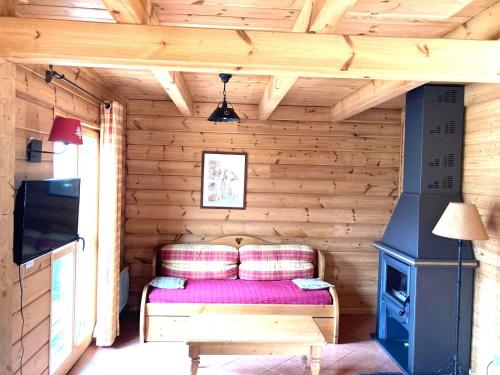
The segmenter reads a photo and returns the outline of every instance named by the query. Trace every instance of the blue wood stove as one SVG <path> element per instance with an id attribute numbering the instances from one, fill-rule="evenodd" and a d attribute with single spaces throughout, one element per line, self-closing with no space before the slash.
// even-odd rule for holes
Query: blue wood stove
<path id="1" fill-rule="evenodd" d="M 407 374 L 427 374 L 446 373 L 454 352 L 455 339 L 457 242 L 431 234 L 432 230 L 449 202 L 461 201 L 461 184 L 464 119 L 463 86 L 424 85 L 408 93 L 406 100 L 403 191 L 384 234 L 381 240 L 374 243 L 374 247 L 379 251 L 379 274 L 376 339 Z M 463 268 L 460 342 L 461 346 L 462 373 L 467 374 L 470 367 L 470 357 L 474 267 L 478 266 L 473 256 L 471 244 L 466 241 L 463 248 Z"/>

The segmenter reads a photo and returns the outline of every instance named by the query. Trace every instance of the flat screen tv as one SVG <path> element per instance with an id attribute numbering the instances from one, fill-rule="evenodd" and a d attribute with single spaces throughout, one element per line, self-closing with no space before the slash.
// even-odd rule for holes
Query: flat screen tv
<path id="1" fill-rule="evenodd" d="M 78 239 L 78 223 L 80 196 L 80 179 L 51 179 L 53 180 L 30 181 L 23 181 L 17 193 L 15 204 L 14 221 L 14 262 L 20 265 Z"/>

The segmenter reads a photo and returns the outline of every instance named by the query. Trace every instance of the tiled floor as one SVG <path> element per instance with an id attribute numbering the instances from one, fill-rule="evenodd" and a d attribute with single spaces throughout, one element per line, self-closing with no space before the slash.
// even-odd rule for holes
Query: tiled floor
<path id="1" fill-rule="evenodd" d="M 148 343 L 141 345 L 138 341 L 138 315 L 129 315 L 122 319 L 121 335 L 112 348 L 103 348 L 89 347 L 70 373 L 72 375 L 107 374 L 133 375 L 154 374 L 174 375 L 189 374 L 189 361 L 185 344 L 179 343 Z M 321 365 L 321 374 L 346 375 L 379 372 L 397 372 L 398 368 L 369 336 L 374 329 L 374 317 L 370 315 L 342 315 L 340 322 L 340 343 L 336 345 L 328 345 L 324 350 Z M 299 357 L 287 356 L 202 356 L 198 375 L 246 375 L 255 374 L 278 375 L 297 375 L 310 374 L 310 368 L 303 368 Z"/>

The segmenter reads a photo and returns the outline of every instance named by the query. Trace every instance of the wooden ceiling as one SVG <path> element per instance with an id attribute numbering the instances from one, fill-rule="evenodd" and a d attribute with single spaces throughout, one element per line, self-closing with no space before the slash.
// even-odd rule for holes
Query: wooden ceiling
<path id="1" fill-rule="evenodd" d="M 125 1 L 105 0 L 17 0 L 16 16 L 20 17 L 105 22 L 147 23 L 174 26 L 222 28 L 275 31 L 324 32 L 347 35 L 363 35 L 405 37 L 443 37 L 497 3 L 498 0 L 421 0 L 417 1 L 385 0 L 341 0 L 346 6 L 347 12 L 342 12 L 332 27 L 322 29 L 313 27 L 314 22 L 318 20 L 320 12 L 327 8 L 330 0 L 266 0 L 129 0 Z M 220 100 L 223 86 L 216 74 L 183 72 L 181 77 L 163 79 L 156 73 L 146 70 L 94 69 L 95 73 L 127 99 L 168 100 L 172 97 L 176 103 L 180 100 L 186 109 L 193 102 L 216 102 Z M 366 93 L 370 80 L 291 77 L 286 88 L 273 100 L 285 105 L 332 106 L 346 98 L 351 102 L 358 92 Z M 266 87 L 273 81 L 271 76 L 235 75 L 228 85 L 228 100 L 236 104 L 259 104 L 265 97 Z M 373 104 L 386 108 L 399 108 L 403 105 L 401 91 L 396 90 L 394 95 L 387 95 L 388 102 Z M 137 12 L 130 17 L 126 14 L 135 2 L 144 8 L 143 20 L 133 18 Z M 308 3 L 314 4 L 309 18 L 305 22 L 301 19 Z M 182 89 L 172 93 L 171 89 L 180 83 Z M 322 8 L 314 9 L 315 3 L 320 3 Z M 273 86 L 269 95 L 273 95 Z"/>
<path id="2" fill-rule="evenodd" d="M 112 16 L 101 0 L 19 0 L 16 8 L 18 16 L 30 18 L 41 18 L 84 21 L 101 22 L 115 22 Z"/>
<path id="3" fill-rule="evenodd" d="M 267 83 L 269 80 L 269 76 L 241 75 L 234 75 L 227 86 L 227 92 L 228 98 L 232 103 L 249 104 L 258 104 L 261 98 Z M 219 102 L 222 98 L 223 86 L 221 80 L 216 74 L 200 73 L 186 73 L 183 74 L 192 96 L 195 102 Z"/>
<path id="4" fill-rule="evenodd" d="M 165 100 L 166 96 L 165 91 L 158 81 L 150 71 L 140 70 L 105 69 L 103 68 L 93 68 L 93 71 L 103 80 L 105 84 L 112 86 L 114 89 L 119 91 L 122 96 L 128 99 L 155 100 Z"/>
<path id="5" fill-rule="evenodd" d="M 280 103 L 284 105 L 329 106 L 366 84 L 370 80 L 332 79 L 301 77 L 295 83 Z M 104 82 L 118 90 L 122 96 L 129 99 L 150 100 L 170 100 L 166 95 L 163 88 L 150 71 L 140 70 L 130 70 L 93 68 L 94 72 L 102 78 Z M 230 102 L 236 104 L 259 104 L 270 76 L 243 75 L 234 75 L 227 86 L 227 94 Z M 193 73 L 185 72 L 183 75 L 194 102 L 217 102 L 221 100 L 223 87 L 219 77 L 215 74 L 203 73 Z M 399 99 L 387 104 L 384 108 L 401 108 L 401 102 Z"/>
<path id="6" fill-rule="evenodd" d="M 283 99 L 281 103 L 285 105 L 329 106 L 337 102 L 344 97 L 364 85 L 369 80 L 341 79 L 328 79 L 305 77 L 299 77 Z"/>
<path id="7" fill-rule="evenodd" d="M 421 0 L 417 1 L 385 0 L 358 0 L 332 31 L 337 34 L 356 35 L 362 34 L 383 36 L 441 37 L 494 4 L 497 0 Z M 305 0 L 152 0 L 151 4 L 161 24 L 179 26 L 288 31 L 292 30 Z M 61 19 L 106 22 L 115 22 L 102 0 L 18 0 L 17 12 L 20 17 Z"/>

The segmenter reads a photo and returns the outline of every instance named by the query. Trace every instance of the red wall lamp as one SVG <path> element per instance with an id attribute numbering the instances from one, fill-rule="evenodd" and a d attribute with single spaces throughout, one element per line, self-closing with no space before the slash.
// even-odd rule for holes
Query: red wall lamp
<path id="1" fill-rule="evenodd" d="M 54 142 L 62 142 L 66 145 L 71 144 L 79 145 L 83 144 L 81 125 L 79 120 L 57 116 L 54 121 L 48 140 Z M 41 153 L 52 154 L 60 154 L 54 152 L 42 151 L 42 141 L 34 138 L 30 138 L 27 145 L 27 161 L 35 163 L 41 163 Z"/>

